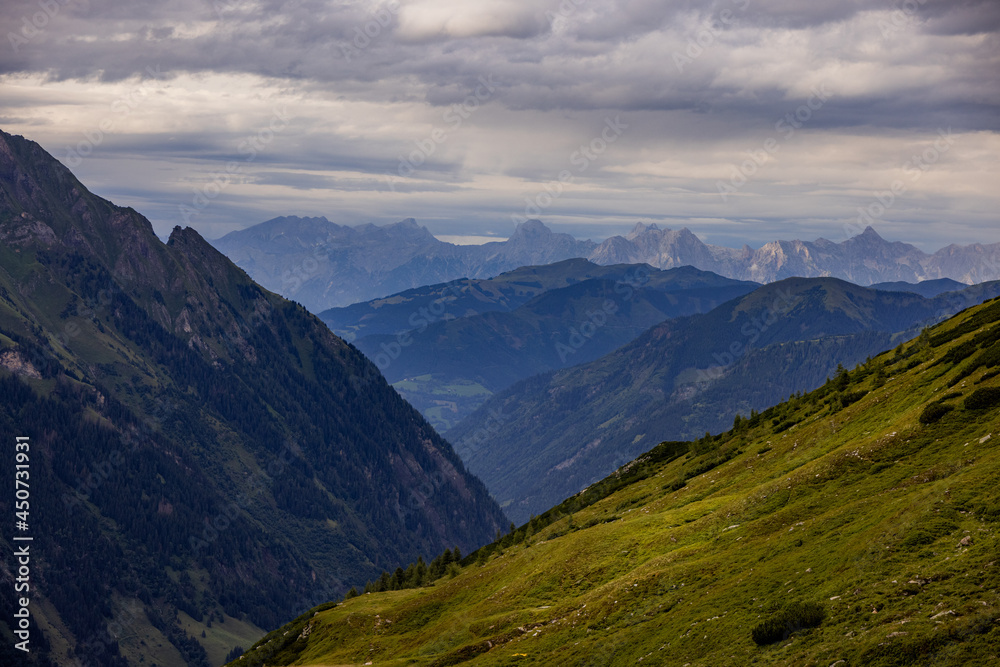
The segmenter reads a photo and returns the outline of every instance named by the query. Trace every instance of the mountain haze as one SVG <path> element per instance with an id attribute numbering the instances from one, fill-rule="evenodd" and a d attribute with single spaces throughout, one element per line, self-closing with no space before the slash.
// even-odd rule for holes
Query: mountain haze
<path id="1" fill-rule="evenodd" d="M 488 278 L 521 266 L 544 264 L 571 258 L 587 258 L 599 265 L 646 264 L 661 270 L 689 265 L 737 280 L 766 283 L 790 277 L 835 277 L 862 285 L 898 281 L 913 283 L 948 278 L 968 285 L 1000 279 L 1000 244 L 951 245 L 930 255 L 907 243 L 885 241 L 870 226 L 858 235 L 838 243 L 821 238 L 814 241 L 773 241 L 755 250 L 747 246 L 737 249 L 706 244 L 688 229 L 672 230 L 639 223 L 626 236 L 614 236 L 600 243 L 576 240 L 566 234 L 553 233 L 537 219 L 520 224 L 510 239 L 477 246 L 459 246 L 440 241 L 411 219 L 380 227 L 370 224 L 353 227 L 337 225 L 324 218 L 278 218 L 229 234 L 213 243 L 264 286 L 303 304 L 313 312 L 378 298 L 413 288 L 465 278 Z"/>
<path id="2" fill-rule="evenodd" d="M 591 241 L 578 241 L 566 234 L 555 234 L 537 220 L 520 224 L 509 239 L 476 246 L 460 246 L 440 241 L 411 219 L 380 227 L 370 224 L 354 227 L 338 225 L 324 218 L 301 218 L 290 216 L 270 220 L 243 230 L 233 232 L 213 242 L 216 246 L 264 286 L 301 303 L 313 312 L 369 300 L 421 286 L 445 282 L 460 278 L 489 278 L 522 266 L 545 264 L 586 255 L 594 245 Z"/>

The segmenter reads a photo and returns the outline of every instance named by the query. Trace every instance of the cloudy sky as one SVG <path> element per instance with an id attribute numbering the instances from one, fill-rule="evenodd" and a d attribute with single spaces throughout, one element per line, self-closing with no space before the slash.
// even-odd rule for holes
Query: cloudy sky
<path id="1" fill-rule="evenodd" d="M 388 222 L 411 216 L 439 235 L 509 236 L 518 220 L 537 216 L 554 229 L 597 240 L 625 231 L 639 221 L 690 228 L 708 242 L 733 245 L 787 238 L 842 240 L 870 223 L 888 239 L 910 241 L 929 251 L 949 243 L 1000 242 L 1000 2 L 994 0 L 520 0 L 5 0 L 0 31 L 0 128 L 38 141 L 98 194 L 147 214 L 161 234 L 176 224 L 190 225 L 210 239 L 278 215 L 324 215 L 337 223 Z"/>

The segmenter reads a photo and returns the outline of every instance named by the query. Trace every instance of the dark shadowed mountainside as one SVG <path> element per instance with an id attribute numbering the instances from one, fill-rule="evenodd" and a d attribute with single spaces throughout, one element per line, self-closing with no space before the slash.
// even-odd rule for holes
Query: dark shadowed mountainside
<path id="1" fill-rule="evenodd" d="M 506 520 L 480 481 L 468 473 L 450 446 L 378 374 L 370 362 L 300 306 L 263 289 L 191 229 L 175 228 L 166 244 L 157 239 L 148 220 L 91 194 L 72 174 L 35 143 L 0 132 L 0 421 L 5 438 L 26 437 L 30 447 L 31 608 L 36 621 L 33 648 L 61 664 L 218 665 L 237 642 L 245 645 L 277 623 L 390 567 L 458 545 L 467 551 L 490 539 Z M 13 494 L 0 497 L 0 512 L 13 516 Z M 13 591 L 12 569 L 2 570 L 0 587 Z M 5 643 L 11 637 L 9 615 L 0 625 Z M 4 563 L 12 563 L 11 542 L 4 541 Z"/>

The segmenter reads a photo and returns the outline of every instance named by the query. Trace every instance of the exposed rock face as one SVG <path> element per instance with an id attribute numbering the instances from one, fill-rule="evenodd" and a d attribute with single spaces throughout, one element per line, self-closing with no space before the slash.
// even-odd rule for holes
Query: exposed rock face
<path id="1" fill-rule="evenodd" d="M 0 353 L 0 366 L 21 377 L 38 378 L 42 377 L 36 368 L 17 350 L 5 350 Z"/>
<path id="2" fill-rule="evenodd" d="M 773 241 L 754 251 L 746 245 L 740 250 L 704 244 L 689 230 L 661 230 L 655 225 L 647 226 L 639 223 L 627 237 L 616 236 L 605 241 L 591 253 L 590 259 L 598 263 L 645 262 L 661 269 L 688 264 L 732 278 L 766 283 L 790 277 L 836 277 L 862 285 L 893 281 L 917 282 L 931 279 L 948 278 L 968 284 L 1000 279 L 1000 243 L 991 245 L 949 246 L 930 256 L 910 244 L 884 241 L 871 226 L 861 234 L 838 244 L 822 238 L 812 242 L 798 241 Z"/>
<path id="3" fill-rule="evenodd" d="M 380 227 L 371 224 L 352 227 L 337 225 L 324 218 L 277 218 L 215 240 L 215 245 L 265 287 L 298 301 L 315 312 L 377 298 L 417 287 L 462 278 L 487 278 L 523 266 L 546 264 L 572 258 L 586 258 L 600 265 L 647 263 L 661 270 L 689 265 L 730 278 L 766 283 L 790 277 L 836 277 L 862 285 L 891 281 L 915 282 L 948 277 L 967 284 L 1000 279 L 1000 245 L 949 246 L 930 256 L 909 244 L 885 241 L 870 227 L 861 234 L 838 244 L 822 238 L 815 241 L 773 241 L 755 250 L 746 245 L 738 249 L 706 244 L 688 229 L 673 230 L 638 223 L 628 235 L 612 237 L 599 244 L 552 232 L 538 219 L 520 224 L 510 239 L 477 246 L 458 246 L 440 241 L 411 219 Z"/>

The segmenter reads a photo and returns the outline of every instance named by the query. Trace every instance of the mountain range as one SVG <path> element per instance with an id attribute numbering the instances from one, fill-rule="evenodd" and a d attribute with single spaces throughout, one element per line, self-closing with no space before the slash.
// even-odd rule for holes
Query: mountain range
<path id="1" fill-rule="evenodd" d="M 992 665 L 1000 661 L 1000 486 L 1000 300 L 972 308 L 806 394 L 768 408 L 721 434 L 684 442 L 663 442 L 596 483 L 452 565 L 450 573 L 430 581 L 397 580 L 396 586 L 319 606 L 266 636 L 232 666 L 381 664 L 464 665 L 802 665 L 878 667 Z"/>
<path id="2" fill-rule="evenodd" d="M 773 241 L 755 250 L 747 246 L 737 249 L 705 244 L 688 229 L 672 230 L 639 223 L 626 236 L 614 236 L 599 243 L 553 232 L 537 219 L 521 223 L 509 239 L 476 246 L 460 246 L 438 240 L 412 219 L 380 227 L 370 224 L 354 227 L 338 225 L 324 218 L 289 217 L 277 218 L 228 234 L 213 243 L 265 287 L 301 303 L 313 313 L 378 298 L 426 285 L 444 283 L 463 278 L 489 278 L 522 266 L 545 264 L 571 258 L 586 258 L 599 265 L 645 264 L 662 269 L 691 266 L 737 280 L 767 283 L 789 277 L 836 277 L 861 285 L 895 281 L 916 282 L 946 278 L 968 284 L 1000 279 L 1000 244 L 950 245 L 930 255 L 907 243 L 885 241 L 870 227 L 858 235 L 838 243 L 821 238 L 815 241 Z"/>
<path id="3" fill-rule="evenodd" d="M 510 239 L 476 246 L 460 246 L 440 241 L 412 219 L 384 226 L 369 224 L 354 227 L 334 224 L 325 218 L 300 218 L 291 216 L 273 219 L 246 229 L 232 232 L 215 241 L 214 245 L 244 269 L 260 284 L 304 305 L 312 312 L 348 305 L 427 285 L 446 282 L 460 278 L 489 278 L 522 266 L 546 264 L 570 258 L 586 256 L 593 245 L 590 241 L 579 241 L 566 234 L 556 234 L 536 220 L 519 225 Z"/>
<path id="4" fill-rule="evenodd" d="M 746 417 L 796 392 L 812 390 L 837 372 L 838 365 L 850 368 L 918 333 L 919 328 L 1000 294 L 1000 282 L 987 283 L 929 298 L 908 292 L 874 290 L 831 278 L 792 278 L 769 284 L 704 314 L 666 320 L 627 344 L 597 360 L 525 379 L 490 398 L 474 413 L 448 431 L 448 437 L 471 471 L 480 476 L 513 521 L 523 522 L 588 486 L 663 440 L 689 439 L 728 428 L 738 414 Z"/>
<path id="5" fill-rule="evenodd" d="M 755 283 L 728 279 L 689 267 L 661 270 L 644 265 L 599 266 L 585 259 L 573 259 L 538 267 L 526 267 L 486 280 L 469 279 L 415 289 L 382 299 L 320 313 L 319 317 L 373 360 L 392 385 L 442 433 L 468 415 L 494 393 L 532 375 L 594 360 L 630 341 L 650 327 L 670 318 L 708 311 L 722 303 L 760 287 Z"/>
<path id="6" fill-rule="evenodd" d="M 0 131 L 0 421 L 13 463 L 15 435 L 25 439 L 31 503 L 19 505 L 30 547 L 31 654 L 13 650 L 13 619 L 6 611 L 0 625 L 3 664 L 160 665 L 219 665 L 236 644 L 247 645 L 282 621 L 366 581 L 385 568 L 454 547 L 469 551 L 493 538 L 508 521 L 480 481 L 468 473 L 450 445 L 385 382 L 375 366 L 302 307 L 264 289 L 191 229 L 175 228 L 165 244 L 142 215 L 94 196 L 61 164 L 32 141 Z M 14 608 L 14 543 L 4 540 L 0 580 L 5 610 Z M 14 492 L 0 496 L 0 511 L 13 521 Z"/>

